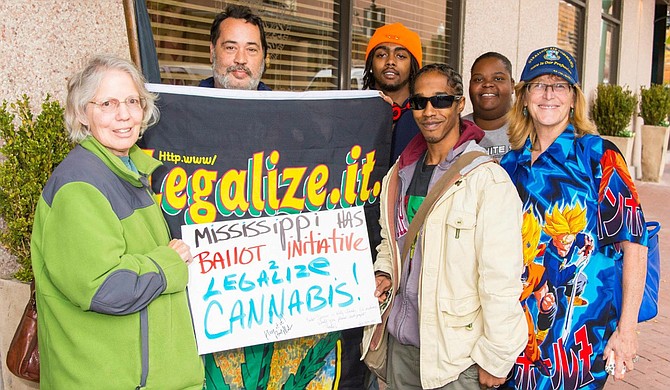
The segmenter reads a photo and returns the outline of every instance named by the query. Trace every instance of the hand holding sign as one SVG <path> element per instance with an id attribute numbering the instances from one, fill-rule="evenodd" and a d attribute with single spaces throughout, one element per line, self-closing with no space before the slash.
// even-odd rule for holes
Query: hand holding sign
<path id="1" fill-rule="evenodd" d="M 168 247 L 176 251 L 182 259 L 187 265 L 190 265 L 193 259 L 191 254 L 190 247 L 181 240 L 177 239 L 172 239 L 168 245 Z"/>

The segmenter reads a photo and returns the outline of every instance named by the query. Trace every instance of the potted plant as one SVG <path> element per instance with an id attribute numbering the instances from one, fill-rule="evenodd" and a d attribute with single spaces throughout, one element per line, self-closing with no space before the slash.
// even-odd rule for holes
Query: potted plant
<path id="1" fill-rule="evenodd" d="M 597 88 L 596 96 L 592 105 L 591 116 L 596 125 L 598 130 L 602 137 L 614 143 L 622 153 L 628 164 L 631 164 L 634 135 L 629 126 L 634 112 L 638 102 L 637 96 L 629 89 L 618 85 L 608 84 L 599 84 Z"/>
<path id="2" fill-rule="evenodd" d="M 72 147 L 64 130 L 63 117 L 63 109 L 60 104 L 47 96 L 41 107 L 41 112 L 36 118 L 31 109 L 29 99 L 25 96 L 11 104 L 4 101 L 0 107 L 0 137 L 4 142 L 0 149 L 3 158 L 0 164 L 0 216 L 4 222 L 0 231 L 0 243 L 5 256 L 9 255 L 16 260 L 17 266 L 11 269 L 13 277 L 22 282 L 28 282 L 33 279 L 30 252 L 30 240 L 35 209 L 43 187 L 54 168 L 62 161 Z M 5 356 L 29 296 L 29 285 L 15 280 L 0 278 L 0 325 L 0 352 L 2 371 L 2 383 L 5 389 L 38 389 L 38 384 L 14 377 L 5 367 Z M 8 270 L 2 269 L 0 275 L 6 274 Z"/>
<path id="3" fill-rule="evenodd" d="M 667 86 L 657 84 L 653 84 L 648 88 L 641 87 L 640 115 L 645 123 L 642 127 L 642 151 L 641 156 L 642 180 L 659 182 L 663 174 L 665 165 L 669 134 L 668 119 L 670 112 L 670 91 Z"/>

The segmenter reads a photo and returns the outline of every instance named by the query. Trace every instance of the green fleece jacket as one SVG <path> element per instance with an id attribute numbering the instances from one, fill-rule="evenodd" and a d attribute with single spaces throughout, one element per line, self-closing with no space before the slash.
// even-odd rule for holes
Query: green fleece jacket
<path id="1" fill-rule="evenodd" d="M 38 331 L 41 371 L 41 389 L 202 389 L 204 376 L 202 362 L 198 355 L 185 289 L 188 279 L 187 266 L 175 251 L 167 247 L 171 238 L 161 212 L 150 192 L 146 177 L 161 164 L 134 145 L 128 152 L 140 175 L 126 168 L 122 161 L 93 138 L 89 136 L 77 146 L 55 170 L 45 186 L 36 209 L 31 246 L 38 311 Z"/>

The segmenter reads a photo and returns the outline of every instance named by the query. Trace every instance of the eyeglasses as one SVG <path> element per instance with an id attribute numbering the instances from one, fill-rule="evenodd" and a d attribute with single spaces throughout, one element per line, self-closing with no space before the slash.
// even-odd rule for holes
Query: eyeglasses
<path id="1" fill-rule="evenodd" d="M 552 92 L 557 95 L 565 96 L 569 93 L 573 86 L 568 83 L 564 83 L 559 83 L 550 84 L 542 83 L 530 83 L 526 84 L 527 91 L 532 94 L 537 95 L 542 94 L 546 92 L 548 88 L 551 88 Z"/>
<path id="2" fill-rule="evenodd" d="M 117 111 L 120 105 L 120 104 L 124 103 L 129 111 L 137 112 L 141 111 L 145 108 L 146 104 L 146 99 L 135 96 L 129 96 L 124 101 L 120 101 L 117 99 L 112 98 L 101 102 L 90 101 L 89 103 L 94 104 L 99 107 L 102 112 L 107 113 L 112 113 Z"/>
<path id="3" fill-rule="evenodd" d="M 432 107 L 436 109 L 441 109 L 450 108 L 454 102 L 459 100 L 463 97 L 460 95 L 455 95 L 439 94 L 431 97 L 413 96 L 409 99 L 409 105 L 412 110 L 424 110 L 426 107 L 428 102 L 430 101 Z"/>

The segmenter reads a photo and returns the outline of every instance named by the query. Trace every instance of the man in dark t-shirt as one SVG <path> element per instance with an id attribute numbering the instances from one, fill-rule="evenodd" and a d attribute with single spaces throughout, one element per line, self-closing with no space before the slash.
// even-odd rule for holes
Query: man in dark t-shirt
<path id="1" fill-rule="evenodd" d="M 420 36 L 400 23 L 395 23 L 379 27 L 369 41 L 366 52 L 366 62 L 364 74 L 364 89 L 377 89 L 393 100 L 393 133 L 389 166 L 393 164 L 412 138 L 420 132 L 409 108 L 410 82 L 421 67 L 422 55 Z"/>

